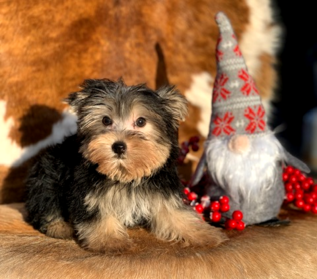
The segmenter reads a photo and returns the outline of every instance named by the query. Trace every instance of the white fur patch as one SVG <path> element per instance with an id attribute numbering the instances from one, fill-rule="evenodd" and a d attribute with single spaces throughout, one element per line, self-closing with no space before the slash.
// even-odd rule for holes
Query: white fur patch
<path id="1" fill-rule="evenodd" d="M 211 114 L 211 104 L 212 92 L 213 88 L 212 85 L 213 79 L 211 75 L 207 72 L 200 72 L 202 73 L 192 75 L 192 83 L 189 89 L 185 91 L 185 96 L 190 103 L 195 106 L 199 108 L 201 113 L 200 120 L 197 124 L 197 128 L 200 134 L 207 138 L 209 130 L 209 125 Z"/>
<path id="2" fill-rule="evenodd" d="M 2 155 L 0 157 L 0 164 L 10 167 L 11 166 L 17 167 L 18 166 L 38 153 L 42 149 L 50 145 L 56 144 L 61 142 L 64 138 L 66 136 L 76 133 L 77 129 L 77 117 L 67 111 L 63 112 L 61 120 L 53 125 L 51 135 L 33 145 L 27 146 L 29 147 L 22 148 L 9 138 L 9 134 L 11 129 L 13 125 L 13 119 L 11 118 L 5 120 L 6 105 L 6 101 L 0 101 L 0 151 Z"/>
<path id="3" fill-rule="evenodd" d="M 13 141 L 9 138 L 9 134 L 12 126 L 13 126 L 14 122 L 12 118 L 9 118 L 5 120 L 6 106 L 6 102 L 1 100 L 0 103 L 0 155 L 1 153 L 0 160 L 0 164 L 3 165 L 10 166 L 20 157 L 22 153 L 22 149 Z"/>

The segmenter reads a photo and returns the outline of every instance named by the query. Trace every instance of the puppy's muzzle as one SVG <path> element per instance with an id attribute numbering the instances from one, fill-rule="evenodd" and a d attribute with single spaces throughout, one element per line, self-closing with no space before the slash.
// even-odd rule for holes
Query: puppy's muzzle
<path id="1" fill-rule="evenodd" d="M 121 155 L 125 153 L 127 148 L 126 144 L 124 142 L 120 141 L 113 143 L 112 148 L 113 152 L 120 156 Z"/>

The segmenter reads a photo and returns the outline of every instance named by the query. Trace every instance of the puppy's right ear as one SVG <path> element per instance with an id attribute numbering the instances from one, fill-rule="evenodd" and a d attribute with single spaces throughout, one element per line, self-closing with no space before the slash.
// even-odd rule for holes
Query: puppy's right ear
<path id="1" fill-rule="evenodd" d="M 80 92 L 76 92 L 69 94 L 69 96 L 63 100 L 66 103 L 70 105 L 70 107 L 71 111 L 77 114 L 78 112 L 79 107 L 83 104 L 85 99 L 90 95 L 88 92 L 82 91 L 78 91 Z"/>

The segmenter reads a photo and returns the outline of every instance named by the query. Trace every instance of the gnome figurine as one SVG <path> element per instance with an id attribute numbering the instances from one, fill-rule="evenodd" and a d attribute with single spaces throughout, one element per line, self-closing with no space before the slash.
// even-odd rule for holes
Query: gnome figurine
<path id="1" fill-rule="evenodd" d="M 238 210 L 243 212 L 243 220 L 246 225 L 256 224 L 276 220 L 285 196 L 285 189 L 282 177 L 283 166 L 289 164 L 307 173 L 309 169 L 305 164 L 288 153 L 282 146 L 266 123 L 266 114 L 257 88 L 248 71 L 230 22 L 224 13 L 220 12 L 215 17 L 220 31 L 216 52 L 217 64 L 217 74 L 213 89 L 212 104 L 212 111 L 209 134 L 205 146 L 205 150 L 190 184 L 194 185 L 199 182 L 206 167 L 212 181 L 207 194 L 216 199 L 223 195 L 229 196 L 230 202 L 230 210 L 226 213 L 227 217 L 231 216 L 233 211 Z"/>

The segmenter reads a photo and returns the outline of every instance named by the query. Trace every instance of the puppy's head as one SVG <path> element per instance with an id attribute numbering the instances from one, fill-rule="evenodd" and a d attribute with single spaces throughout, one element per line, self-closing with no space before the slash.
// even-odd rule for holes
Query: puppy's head
<path id="1" fill-rule="evenodd" d="M 106 175 L 111 179 L 123 182 L 128 182 L 150 176 L 163 166 L 169 158 L 176 159 L 178 152 L 177 132 L 179 121 L 184 120 L 187 113 L 187 100 L 172 87 L 165 87 L 155 92 L 144 85 L 126 86 L 122 80 L 115 82 L 105 79 L 100 80 L 85 80 L 81 91 L 70 94 L 66 101 L 78 116 L 78 136 L 82 139 L 80 151 L 86 159 L 98 165 L 97 171 Z"/>

